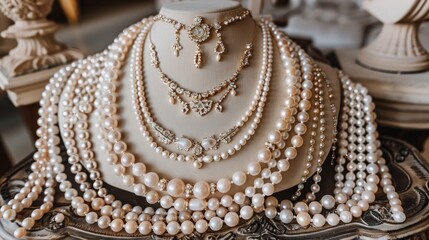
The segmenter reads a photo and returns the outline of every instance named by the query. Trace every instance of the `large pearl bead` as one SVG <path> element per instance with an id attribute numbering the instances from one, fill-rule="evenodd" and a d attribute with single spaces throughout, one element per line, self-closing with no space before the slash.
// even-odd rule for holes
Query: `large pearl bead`
<path id="1" fill-rule="evenodd" d="M 306 212 L 299 212 L 296 217 L 297 223 L 302 226 L 304 227 L 309 225 L 311 222 L 311 216 Z"/>
<path id="2" fill-rule="evenodd" d="M 187 220 L 182 223 L 180 228 L 181 228 L 182 233 L 184 233 L 186 235 L 191 234 L 194 230 L 194 225 L 191 221 Z"/>
<path id="3" fill-rule="evenodd" d="M 110 227 L 112 231 L 117 232 L 121 231 L 123 228 L 123 226 L 124 224 L 122 219 L 117 219 L 119 218 L 115 219 L 110 223 Z"/>
<path id="4" fill-rule="evenodd" d="M 258 160 L 261 162 L 266 163 L 271 160 L 271 152 L 267 149 L 263 149 L 259 151 L 257 157 L 258 155 Z"/>
<path id="5" fill-rule="evenodd" d="M 180 229 L 180 225 L 179 223 L 175 221 L 172 221 L 167 224 L 167 231 L 169 234 L 174 236 L 175 235 L 179 233 Z"/>
<path id="6" fill-rule="evenodd" d="M 225 178 L 221 178 L 217 183 L 217 190 L 222 193 L 225 193 L 229 191 L 231 187 L 231 183 L 229 179 Z"/>
<path id="7" fill-rule="evenodd" d="M 108 228 L 111 221 L 110 217 L 106 216 L 102 216 L 98 219 L 97 223 L 99 228 L 104 229 Z"/>
<path id="8" fill-rule="evenodd" d="M 322 227 L 326 222 L 326 220 L 324 216 L 318 213 L 319 214 L 315 214 L 312 219 L 312 222 L 315 227 Z"/>
<path id="9" fill-rule="evenodd" d="M 174 197 L 178 197 L 184 193 L 185 189 L 185 183 L 180 179 L 176 178 L 171 180 L 170 180 L 167 185 L 167 191 L 170 195 Z"/>
<path id="10" fill-rule="evenodd" d="M 233 212 L 230 212 L 225 215 L 224 220 L 225 224 L 230 227 L 234 227 L 238 224 L 239 220 L 239 217 L 237 213 Z"/>
<path id="11" fill-rule="evenodd" d="M 148 172 L 150 173 L 145 174 L 143 179 L 144 183 L 146 186 L 154 188 L 157 187 L 157 186 L 159 182 L 159 177 L 156 173 L 152 172 Z"/>
<path id="12" fill-rule="evenodd" d="M 22 227 L 18 228 L 14 231 L 14 236 L 19 239 L 21 239 L 25 238 L 25 237 L 27 233 L 26 229 Z"/>
<path id="13" fill-rule="evenodd" d="M 234 173 L 232 177 L 232 180 L 235 185 L 240 186 L 244 184 L 246 182 L 247 178 L 246 174 L 244 172 L 238 171 Z"/>
<path id="14" fill-rule="evenodd" d="M 334 213 L 330 213 L 330 215 L 329 213 L 326 219 L 327 223 L 332 226 L 337 226 L 339 224 L 339 220 L 340 220 L 338 215 Z"/>
<path id="15" fill-rule="evenodd" d="M 166 230 L 166 226 L 164 222 L 162 221 L 158 221 L 154 223 L 152 227 L 153 229 L 153 231 L 156 235 L 160 235 L 164 234 Z"/>
<path id="16" fill-rule="evenodd" d="M 255 207 L 259 207 L 263 206 L 264 202 L 264 196 L 262 194 L 256 193 L 258 194 L 253 195 L 252 199 L 252 203 Z"/>
<path id="17" fill-rule="evenodd" d="M 133 164 L 132 169 L 132 174 L 135 176 L 139 177 L 143 176 L 146 172 L 146 166 L 142 163 L 135 163 L 137 164 Z"/>
<path id="18" fill-rule="evenodd" d="M 138 229 L 140 233 L 144 235 L 149 235 L 147 234 L 151 233 L 152 229 L 152 224 L 148 221 L 142 221 L 139 225 Z"/>
<path id="19" fill-rule="evenodd" d="M 280 212 L 279 217 L 280 215 L 280 219 L 283 223 L 287 223 L 285 224 L 292 222 L 294 218 L 294 216 L 291 210 L 285 209 L 284 209 Z"/>
<path id="20" fill-rule="evenodd" d="M 207 182 L 203 181 L 199 181 L 194 185 L 193 192 L 194 196 L 199 199 L 203 199 L 207 198 L 210 194 L 210 186 Z"/>
<path id="21" fill-rule="evenodd" d="M 334 197 L 333 197 L 330 195 L 326 195 L 322 197 L 321 202 L 322 206 L 326 209 L 332 209 L 335 205 L 335 201 Z"/>
<path id="22" fill-rule="evenodd" d="M 136 221 L 128 221 L 125 225 L 124 230 L 125 228 L 125 231 L 129 234 L 134 234 L 137 230 L 138 227 Z"/>
<path id="23" fill-rule="evenodd" d="M 254 212 L 252 207 L 248 206 L 243 206 L 240 210 L 240 217 L 244 219 L 244 220 L 248 220 L 248 219 L 252 218 Z"/>
<path id="24" fill-rule="evenodd" d="M 218 231 L 222 228 L 223 224 L 223 222 L 221 218 L 217 217 L 212 217 L 214 218 L 211 218 L 209 222 L 209 226 L 212 231 Z"/>
<path id="25" fill-rule="evenodd" d="M 252 162 L 248 164 L 247 169 L 248 173 L 253 176 L 254 176 L 258 175 L 261 171 L 261 165 L 257 162 Z"/>
<path id="26" fill-rule="evenodd" d="M 206 220 L 202 219 L 198 220 L 195 224 L 195 230 L 200 233 L 204 233 L 206 232 L 208 228 L 208 224 Z"/>

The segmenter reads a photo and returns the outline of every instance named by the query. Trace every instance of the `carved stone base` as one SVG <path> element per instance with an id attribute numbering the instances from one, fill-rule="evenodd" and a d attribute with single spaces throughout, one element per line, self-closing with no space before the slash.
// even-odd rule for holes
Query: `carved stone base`
<path id="1" fill-rule="evenodd" d="M 428 77 L 429 71 L 417 73 L 390 73 L 373 70 L 358 64 L 356 60 L 358 54 L 358 50 L 339 50 L 335 53 L 343 71 L 350 76 L 353 80 L 362 84 L 367 87 L 370 93 L 373 97 L 377 106 L 376 110 L 379 122 L 389 126 L 419 129 L 429 129 L 429 122 L 426 120 L 429 119 L 429 93 L 428 95 L 429 84 Z"/>
<path id="2" fill-rule="evenodd" d="M 59 66 L 51 68 L 32 73 L 11 78 L 1 71 L 0 72 L 0 88 L 7 91 L 9 97 L 13 104 L 18 107 L 19 106 L 27 105 L 38 102 L 40 98 L 45 86 L 48 82 L 50 77 L 64 66 Z"/>
<path id="3" fill-rule="evenodd" d="M 49 55 L 44 55 L 35 57 L 31 56 L 27 57 L 17 57 L 9 55 L 4 57 L 0 60 L 1 71 L 8 77 L 13 78 L 19 76 L 23 76 L 23 74 L 30 74 L 37 71 L 44 70 L 48 68 L 57 66 L 72 62 L 83 57 L 84 56 L 81 51 L 74 49 L 68 49 Z"/>
<path id="4" fill-rule="evenodd" d="M 341 224 L 335 227 L 314 228 L 314 227 L 303 228 L 296 224 L 284 224 L 278 219 L 268 219 L 263 215 L 258 215 L 234 228 L 225 228 L 218 232 L 210 232 L 203 235 L 199 234 L 172 236 L 153 236 L 129 235 L 124 232 L 115 233 L 108 229 L 102 230 L 85 222 L 84 218 L 75 215 L 68 202 L 58 196 L 54 209 L 38 222 L 34 230 L 28 232 L 27 239 L 287 239 L 395 239 L 399 238 L 414 239 L 428 239 L 429 233 L 429 191 L 428 187 L 429 165 L 421 156 L 415 148 L 404 142 L 390 138 L 381 138 L 382 150 L 393 177 L 395 187 L 400 195 L 407 218 L 406 223 L 396 224 L 387 210 L 388 201 L 383 194 L 379 195 L 375 203 L 360 219 L 355 218 L 350 224 Z M 27 158 L 18 165 L 8 174 L 0 179 L 0 203 L 11 199 L 23 185 L 23 180 L 27 175 L 33 159 Z M 324 166 L 321 195 L 333 191 L 333 168 L 328 161 Z M 9 223 L 4 220 L 0 221 L 0 238 L 7 239 L 13 239 L 13 232 L 19 225 L 23 217 L 20 213 L 16 222 Z M 130 193 L 108 186 L 108 190 L 121 197 L 124 203 L 139 204 L 144 207 L 145 203 L 134 197 Z M 66 217 L 65 223 L 57 224 L 52 220 L 56 212 L 63 212 Z M 277 193 L 278 198 L 290 196 L 288 192 Z M 30 213 L 28 209 L 24 214 Z"/>
<path id="5" fill-rule="evenodd" d="M 429 53 L 422 47 L 418 38 L 418 34 L 419 24 L 413 24 L 385 24 L 377 38 L 369 45 L 361 50 L 358 54 L 357 58 L 359 62 L 369 68 L 385 71 L 408 72 L 415 72 L 429 69 Z"/>

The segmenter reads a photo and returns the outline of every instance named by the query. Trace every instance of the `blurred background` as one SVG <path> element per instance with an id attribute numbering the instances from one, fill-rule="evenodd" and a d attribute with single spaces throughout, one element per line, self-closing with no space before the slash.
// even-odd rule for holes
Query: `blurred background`
<path id="1" fill-rule="evenodd" d="M 265 15 L 271 15 L 274 21 L 290 35 L 311 43 L 323 56 L 334 64 L 333 50 L 344 48 L 353 48 L 357 49 L 362 47 L 377 35 L 380 29 L 380 23 L 361 8 L 362 0 L 265 0 L 261 11 Z M 53 9 L 48 18 L 64 26 L 55 37 L 60 41 L 81 50 L 87 54 L 95 53 L 104 49 L 122 29 L 144 17 L 155 14 L 163 3 L 172 0 L 161 0 L 157 1 L 143 0 L 59 0 L 54 3 Z M 8 98 L 6 93 L 0 90 L 0 175 L 29 154 L 34 151 L 34 135 L 27 123 L 32 120 L 23 108 L 15 108 Z M 0 58 L 16 45 L 13 41 L 0 38 Z M 421 28 L 421 41 L 429 50 L 429 24 L 424 24 Z M 12 23 L 0 13 L 0 32 Z M 426 142 L 423 153 L 429 160 L 429 142 Z M 248 4 L 251 0 L 246 0 L 242 4 Z"/>

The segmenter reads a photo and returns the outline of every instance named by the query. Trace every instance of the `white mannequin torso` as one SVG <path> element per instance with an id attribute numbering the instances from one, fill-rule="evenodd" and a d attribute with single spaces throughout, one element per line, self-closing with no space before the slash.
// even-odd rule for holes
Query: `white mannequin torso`
<path id="1" fill-rule="evenodd" d="M 216 62 L 213 50 L 217 40 L 213 35 L 202 45 L 203 53 L 203 65 L 201 69 L 196 69 L 192 61 L 196 46 L 188 37 L 186 31 L 181 31 L 180 37 L 183 48 L 178 57 L 174 56 L 171 46 L 174 42 L 174 27 L 170 24 L 156 21 L 151 31 L 151 37 L 156 46 L 163 71 L 172 79 L 184 87 L 199 92 L 210 89 L 233 74 L 246 44 L 255 39 L 253 43 L 253 54 L 250 65 L 243 70 L 237 83 L 237 97 L 228 97 L 224 104 L 224 111 L 220 113 L 213 111 L 202 117 L 194 113 L 186 115 L 181 113 L 179 105 L 169 104 L 168 89 L 160 80 L 160 75 L 150 62 L 149 39 L 145 42 L 144 76 L 147 98 L 154 119 L 162 125 L 175 132 L 177 136 L 183 135 L 199 139 L 220 133 L 234 125 L 247 109 L 255 93 L 262 61 L 262 40 L 260 27 L 256 28 L 255 37 L 253 36 L 255 21 L 250 17 L 222 28 L 223 41 L 227 49 L 221 62 Z M 274 61 L 270 89 L 263 116 L 255 134 L 240 151 L 228 159 L 207 164 L 201 169 L 195 169 L 191 164 L 164 159 L 151 148 L 140 132 L 133 110 L 131 95 L 130 66 L 128 61 L 123 69 L 123 73 L 118 90 L 119 127 L 130 152 L 134 153 L 137 161 L 145 162 L 149 171 L 157 172 L 162 177 L 169 179 L 180 178 L 187 182 L 192 183 L 203 180 L 210 182 L 214 182 L 223 177 L 230 178 L 235 171 L 245 171 L 247 164 L 256 159 L 257 153 L 264 145 L 268 132 L 274 129 L 274 123 L 278 119 L 285 97 L 285 76 L 278 49 L 274 47 Z M 243 11 L 239 3 L 226 1 L 213 1 L 209 2 L 176 3 L 164 6 L 159 13 L 187 25 L 192 24 L 195 16 L 202 16 L 205 22 L 211 23 L 237 15 Z M 283 181 L 275 187 L 276 191 L 287 189 L 299 183 L 303 171 L 305 167 L 310 135 L 306 133 L 304 137 L 305 144 L 299 148 L 297 158 L 292 161 L 289 171 L 283 174 Z M 100 149 L 100 141 L 95 136 L 100 132 L 91 123 L 90 128 L 94 151 L 99 162 L 99 168 L 104 177 L 105 182 L 116 187 L 130 191 L 122 185 L 121 177 L 114 175 L 112 166 L 103 160 L 106 156 Z M 340 102 L 340 84 L 335 71 L 327 65 L 320 64 L 327 75 L 335 93 L 334 100 L 338 111 Z M 325 156 L 329 152 L 332 135 L 332 114 L 328 101 L 325 105 L 326 119 L 326 137 Z M 247 123 L 229 144 L 220 145 L 219 150 L 214 150 L 210 153 L 222 152 L 234 145 L 250 128 Z M 253 178 L 249 178 L 244 186 L 233 188 L 232 191 L 241 190 L 253 183 Z M 171 151 L 178 151 L 174 147 L 167 145 L 162 146 Z M 90 117 L 90 123 L 96 122 L 95 117 Z M 309 172 L 314 173 L 315 169 L 314 165 Z M 323 98 L 327 100 L 327 89 Z M 64 120 L 60 114 L 60 123 Z"/>

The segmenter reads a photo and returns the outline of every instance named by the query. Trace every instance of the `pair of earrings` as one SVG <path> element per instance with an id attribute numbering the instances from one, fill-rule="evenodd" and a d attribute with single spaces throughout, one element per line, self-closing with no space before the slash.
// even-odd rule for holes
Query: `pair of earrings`
<path id="1" fill-rule="evenodd" d="M 202 63 L 203 51 L 200 44 L 204 43 L 210 36 L 213 28 L 217 38 L 217 42 L 214 49 L 214 53 L 216 54 L 216 60 L 221 62 L 222 56 L 226 50 L 224 43 L 223 43 L 221 31 L 222 27 L 226 26 L 236 21 L 241 20 L 251 15 L 249 10 L 245 10 L 238 15 L 229 18 L 223 21 L 217 22 L 211 25 L 204 23 L 202 17 L 198 16 L 194 19 L 194 23 L 188 26 L 173 19 L 168 18 L 163 15 L 158 15 L 153 19 L 156 21 L 160 20 L 169 23 L 173 25 L 175 32 L 175 42 L 172 47 L 174 55 L 179 57 L 179 52 L 184 48 L 180 43 L 180 32 L 182 29 L 186 29 L 188 36 L 192 41 L 196 43 L 196 48 L 193 61 L 195 68 L 202 68 Z"/>

